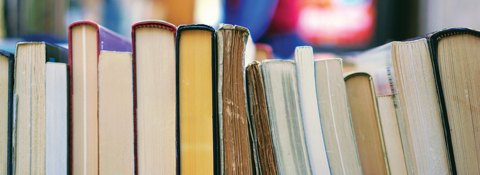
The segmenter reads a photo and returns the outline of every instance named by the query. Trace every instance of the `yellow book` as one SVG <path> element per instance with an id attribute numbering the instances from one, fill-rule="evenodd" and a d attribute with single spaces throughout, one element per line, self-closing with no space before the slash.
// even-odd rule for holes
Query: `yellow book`
<path id="1" fill-rule="evenodd" d="M 212 64 L 215 55 L 212 48 L 212 40 L 215 33 L 213 27 L 202 25 L 189 25 L 185 26 L 179 26 L 177 37 L 177 54 L 178 86 L 179 90 L 177 95 L 178 101 L 178 127 L 179 141 L 180 173 L 185 174 L 214 174 L 214 149 L 214 145 L 214 140 L 219 140 L 214 135 L 214 114 L 217 114 L 214 110 L 214 92 L 213 75 L 214 71 Z"/>
<path id="2" fill-rule="evenodd" d="M 387 160 L 382 132 L 381 131 L 377 102 L 373 85 L 373 81 L 371 77 L 368 73 L 360 72 L 356 72 L 350 74 L 345 77 L 346 91 L 354 130 L 356 138 L 356 141 L 363 172 L 365 174 L 389 174 L 390 171 L 387 165 Z"/>

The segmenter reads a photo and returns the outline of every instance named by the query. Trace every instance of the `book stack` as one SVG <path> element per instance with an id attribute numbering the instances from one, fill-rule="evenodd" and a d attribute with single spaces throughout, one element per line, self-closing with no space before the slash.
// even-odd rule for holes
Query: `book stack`
<path id="1" fill-rule="evenodd" d="M 480 174 L 479 132 L 480 100 L 480 32 L 472 29 L 462 28 L 447 29 L 407 41 L 390 43 L 364 52 L 355 56 L 359 72 L 343 75 L 341 58 L 315 60 L 312 46 L 297 46 L 293 60 L 274 60 L 269 45 L 257 44 L 256 52 L 247 28 L 223 23 L 216 29 L 208 25 L 198 24 L 175 26 L 165 21 L 143 21 L 132 25 L 132 39 L 127 39 L 93 22 L 81 21 L 69 25 L 69 49 L 43 42 L 17 42 L 16 54 L 0 51 L 0 174 L 276 174 L 313 174 L 317 175 L 342 174 Z"/>

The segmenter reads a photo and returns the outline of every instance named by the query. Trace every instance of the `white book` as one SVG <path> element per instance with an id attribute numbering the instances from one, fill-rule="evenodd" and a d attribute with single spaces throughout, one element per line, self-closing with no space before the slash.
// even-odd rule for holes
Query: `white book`
<path id="1" fill-rule="evenodd" d="M 354 129 L 352 123 L 346 91 L 345 82 L 343 78 L 342 63 L 341 59 L 324 59 L 315 61 L 315 76 L 317 97 L 321 123 L 324 136 L 325 146 L 327 150 L 327 154 L 332 175 L 359 175 L 363 174 L 356 143 Z"/>
<path id="2" fill-rule="evenodd" d="M 68 162 L 67 160 L 68 156 L 68 133 L 67 129 L 68 123 L 67 116 L 68 112 L 67 99 L 68 96 L 67 91 L 67 65 L 64 63 L 46 62 L 46 78 L 46 134 L 46 141 L 45 170 L 46 174 L 68 174 L 67 170 Z"/>
<path id="3" fill-rule="evenodd" d="M 317 102 L 314 65 L 313 50 L 311 46 L 301 46 L 296 48 L 295 53 L 295 57 L 297 72 L 297 79 L 302 119 L 303 120 L 305 137 L 308 152 L 308 156 L 311 164 L 312 174 L 319 175 L 329 175 L 330 171 L 325 146 L 318 105 Z"/>
<path id="4" fill-rule="evenodd" d="M 261 66 L 264 80 L 265 93 L 267 100 L 267 105 L 272 133 L 272 137 L 277 163 L 279 174 L 290 175 L 307 175 L 311 174 L 311 170 L 305 141 L 303 123 L 301 117 L 297 85 L 295 61 L 289 60 L 264 60 Z"/>

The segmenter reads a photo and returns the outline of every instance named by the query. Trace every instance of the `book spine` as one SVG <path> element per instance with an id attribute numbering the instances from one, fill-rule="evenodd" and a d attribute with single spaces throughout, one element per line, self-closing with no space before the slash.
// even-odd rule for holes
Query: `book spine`
<path id="1" fill-rule="evenodd" d="M 9 67 L 8 76 L 8 114 L 7 112 L 8 120 L 8 128 L 7 151 L 7 175 L 13 175 L 13 169 L 12 171 L 13 165 L 13 154 L 14 156 L 13 149 L 13 127 L 14 119 L 13 121 L 14 109 L 13 111 L 14 105 L 14 96 L 13 92 L 14 84 L 14 58 L 13 54 L 10 54 L 9 59 L 9 64 L 8 69 Z"/>

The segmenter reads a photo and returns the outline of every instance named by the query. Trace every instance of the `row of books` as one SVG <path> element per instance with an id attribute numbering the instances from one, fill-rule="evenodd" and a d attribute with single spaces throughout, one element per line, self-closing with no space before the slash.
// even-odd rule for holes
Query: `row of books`
<path id="1" fill-rule="evenodd" d="M 405 42 L 393 42 L 356 55 L 357 67 L 363 71 L 343 76 L 341 59 L 314 60 L 312 48 L 307 46 L 296 47 L 295 60 L 269 60 L 249 62 L 248 45 L 249 31 L 244 27 L 222 24 L 216 30 L 210 26 L 200 24 L 176 26 L 163 21 L 144 21 L 132 25 L 132 42 L 92 22 L 81 21 L 69 25 L 69 50 L 43 42 L 25 42 L 17 44 L 15 55 L 3 51 L 0 60 L 0 106 L 2 130 L 0 140 L 8 140 L 8 144 L 2 144 L 2 171 L 11 174 L 260 174 L 478 174 L 478 120 L 480 105 L 480 84 L 476 75 L 480 72 L 480 32 L 463 28 L 448 29 Z"/>

